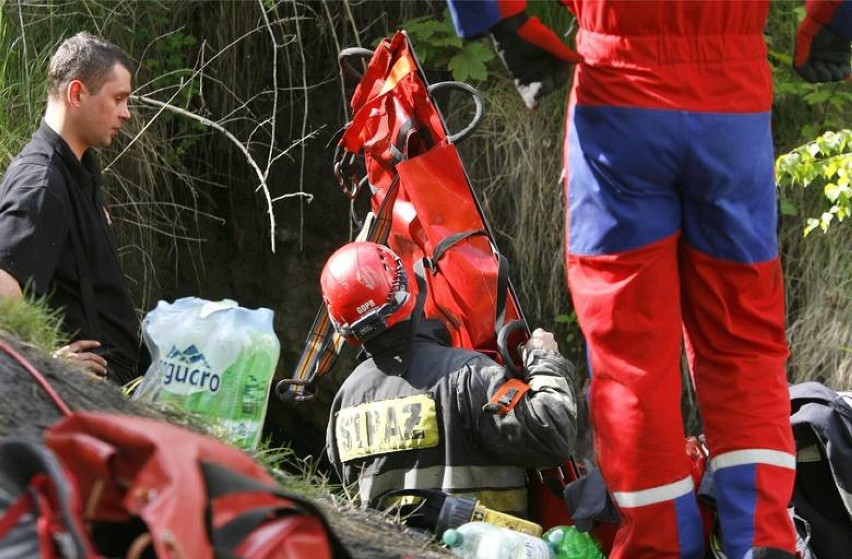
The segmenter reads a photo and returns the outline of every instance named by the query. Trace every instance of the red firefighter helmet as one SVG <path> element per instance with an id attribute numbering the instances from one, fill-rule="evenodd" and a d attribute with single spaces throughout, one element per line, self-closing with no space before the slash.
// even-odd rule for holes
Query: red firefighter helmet
<path id="1" fill-rule="evenodd" d="M 415 299 L 410 292 L 407 274 L 400 258 L 388 248 L 372 242 L 355 242 L 345 245 L 333 253 L 326 263 L 321 275 L 321 291 L 330 318 L 336 330 L 349 342 L 355 344 L 361 343 L 409 317 L 415 305 Z"/>

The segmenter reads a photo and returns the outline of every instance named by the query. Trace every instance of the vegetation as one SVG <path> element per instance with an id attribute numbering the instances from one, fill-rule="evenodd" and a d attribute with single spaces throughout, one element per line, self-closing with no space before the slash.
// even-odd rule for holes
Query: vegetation
<path id="1" fill-rule="evenodd" d="M 0 298 L 0 332 L 5 333 L 36 347 L 47 353 L 51 353 L 58 348 L 67 343 L 68 338 L 61 330 L 62 317 L 59 311 L 49 309 L 44 298 L 17 301 Z"/>

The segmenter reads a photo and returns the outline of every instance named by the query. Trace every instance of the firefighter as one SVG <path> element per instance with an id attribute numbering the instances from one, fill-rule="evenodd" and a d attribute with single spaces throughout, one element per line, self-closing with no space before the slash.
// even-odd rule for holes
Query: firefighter
<path id="1" fill-rule="evenodd" d="M 772 78 L 763 36 L 769 1 L 658 1 L 562 0 L 577 17 L 576 54 L 538 20 L 527 15 L 523 1 L 449 1 L 457 31 L 466 38 L 489 33 L 528 107 L 567 81 L 569 63 L 576 62 L 568 106 L 565 144 L 566 254 L 568 282 L 579 323 L 587 341 L 591 376 L 590 409 L 596 458 L 622 518 L 611 558 L 703 558 L 702 524 L 683 444 L 680 357 L 685 346 L 716 477 L 720 520 L 726 557 L 793 557 L 795 536 L 787 511 L 795 475 L 795 449 L 789 421 L 783 281 L 778 255 L 773 143 L 771 132 Z M 810 0 L 796 41 L 795 70 L 809 81 L 836 81 L 849 77 L 852 2 Z"/>
<path id="2" fill-rule="evenodd" d="M 368 242 L 353 242 L 342 247 L 329 258 L 320 276 L 323 298 L 334 327 L 351 344 L 364 346 L 367 356 L 344 381 L 333 402 L 327 436 L 327 454 L 345 486 L 356 487 L 362 506 L 377 506 L 383 494 L 398 489 L 428 489 L 475 496 L 487 508 L 523 517 L 527 516 L 526 468 L 562 464 L 577 450 L 579 387 L 572 365 L 560 355 L 553 335 L 540 329 L 533 332 L 523 351 L 528 389 L 509 413 L 495 413 L 482 409 L 510 377 L 505 368 L 479 352 L 449 346 L 449 334 L 440 321 L 422 318 L 410 281 L 410 275 L 397 255 L 384 246 Z"/>

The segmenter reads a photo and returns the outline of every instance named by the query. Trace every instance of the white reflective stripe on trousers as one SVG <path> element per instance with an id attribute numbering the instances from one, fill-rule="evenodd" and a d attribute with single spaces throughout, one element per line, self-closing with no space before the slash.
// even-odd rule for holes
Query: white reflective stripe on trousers
<path id="1" fill-rule="evenodd" d="M 671 501 L 691 492 L 694 490 L 694 484 L 691 475 L 684 478 L 673 483 L 642 490 L 629 492 L 613 492 L 612 495 L 618 505 L 623 508 L 633 508 L 645 506 L 667 501 Z"/>
<path id="2" fill-rule="evenodd" d="M 711 465 L 714 470 L 719 470 L 730 467 L 752 464 L 762 464 L 786 468 L 795 470 L 796 466 L 796 459 L 795 455 L 781 451 L 765 449 L 743 449 L 722 454 L 711 459 Z"/>

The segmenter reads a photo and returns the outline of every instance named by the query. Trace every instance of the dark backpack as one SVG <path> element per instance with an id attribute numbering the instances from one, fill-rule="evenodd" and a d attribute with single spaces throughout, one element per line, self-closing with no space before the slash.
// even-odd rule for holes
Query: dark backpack
<path id="1" fill-rule="evenodd" d="M 793 501 L 796 514 L 806 520 L 811 530 L 810 544 L 818 559 L 847 559 L 852 551 L 852 466 L 852 408 L 849 398 L 817 382 L 805 382 L 790 387 L 792 410 L 791 421 L 797 446 L 797 470 Z"/>

